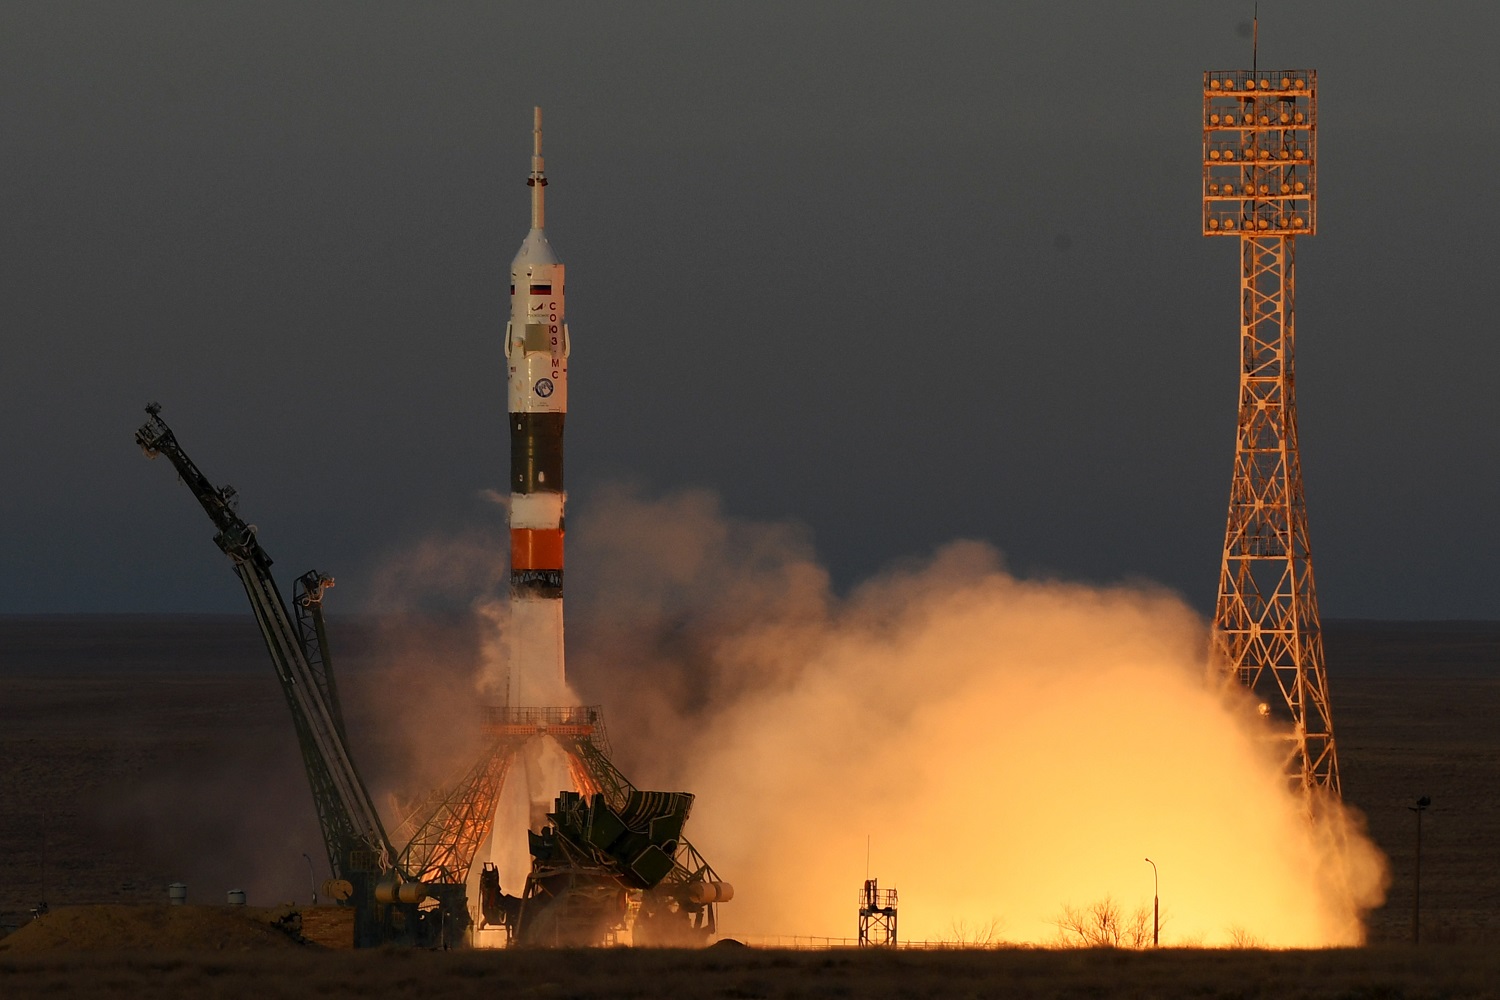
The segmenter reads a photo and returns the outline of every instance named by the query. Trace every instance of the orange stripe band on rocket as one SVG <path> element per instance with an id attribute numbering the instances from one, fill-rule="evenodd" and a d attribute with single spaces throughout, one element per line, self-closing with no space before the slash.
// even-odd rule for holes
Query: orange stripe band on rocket
<path id="1" fill-rule="evenodd" d="M 510 530 L 511 544 L 511 570 L 562 570 L 564 558 L 564 531 L 560 529 L 546 529 L 514 528 Z"/>

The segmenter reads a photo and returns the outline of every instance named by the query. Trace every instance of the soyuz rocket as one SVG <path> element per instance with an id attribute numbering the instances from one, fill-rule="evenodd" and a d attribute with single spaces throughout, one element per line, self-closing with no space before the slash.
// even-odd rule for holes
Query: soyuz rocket
<path id="1" fill-rule="evenodd" d="M 510 268 L 510 315 L 505 338 L 510 438 L 510 540 L 511 544 L 509 704 L 519 706 L 564 704 L 567 693 L 564 662 L 563 603 L 564 536 L 564 426 L 567 408 L 567 370 L 570 343 L 565 314 L 564 270 L 545 235 L 544 195 L 546 183 L 542 153 L 541 108 L 534 108 L 534 144 L 530 177 L 531 226 Z"/>

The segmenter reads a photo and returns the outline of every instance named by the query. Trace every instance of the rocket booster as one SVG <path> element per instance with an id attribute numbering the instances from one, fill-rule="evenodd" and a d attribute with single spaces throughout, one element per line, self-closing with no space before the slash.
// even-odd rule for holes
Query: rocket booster
<path id="1" fill-rule="evenodd" d="M 511 579 L 510 702 L 514 705 L 562 704 L 566 694 L 562 609 L 564 556 L 564 425 L 567 407 L 567 367 L 570 345 L 565 315 L 564 266 L 558 261 L 545 234 L 545 177 L 542 153 L 541 108 L 534 109 L 534 147 L 530 177 L 531 227 L 510 268 L 510 316 L 505 337 L 511 458 L 510 493 Z"/>

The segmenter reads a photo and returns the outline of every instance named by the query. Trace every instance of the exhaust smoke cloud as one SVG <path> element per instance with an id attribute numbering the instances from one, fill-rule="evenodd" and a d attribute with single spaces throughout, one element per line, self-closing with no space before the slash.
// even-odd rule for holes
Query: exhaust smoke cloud
<path id="1" fill-rule="evenodd" d="M 869 836 L 873 875 L 899 890 L 901 939 L 951 939 L 972 928 L 994 928 L 1002 941 L 1054 943 L 1063 907 L 1082 909 L 1108 897 L 1126 911 L 1152 904 L 1151 857 L 1160 868 L 1164 943 L 1346 946 L 1363 940 L 1362 914 L 1383 900 L 1387 867 L 1353 810 L 1335 805 L 1310 824 L 1300 798 L 1286 789 L 1277 743 L 1240 692 L 1222 690 L 1206 672 L 1207 626 L 1175 596 L 1147 585 L 1101 587 L 1016 579 L 985 544 L 955 541 L 924 562 L 902 566 L 839 597 L 802 530 L 790 524 L 753 524 L 724 517 L 713 495 L 689 492 L 655 500 L 616 488 L 574 520 L 569 680 L 607 710 L 617 763 L 640 787 L 685 789 L 698 795 L 687 834 L 738 892 L 720 912 L 722 933 L 853 936 Z"/>

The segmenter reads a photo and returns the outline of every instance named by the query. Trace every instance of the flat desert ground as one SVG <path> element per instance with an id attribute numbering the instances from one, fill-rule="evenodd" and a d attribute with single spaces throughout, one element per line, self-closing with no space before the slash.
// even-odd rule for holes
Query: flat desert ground
<path id="1" fill-rule="evenodd" d="M 720 946 L 699 952 L 481 953 L 333 953 L 294 947 L 252 948 L 236 939 L 224 950 L 203 951 L 200 944 L 132 952 L 0 949 L 0 995 L 126 995 L 149 988 L 170 995 L 219 996 L 343 995 L 792 997 L 797 996 L 1500 996 L 1500 658 L 1500 622 L 1328 622 L 1325 635 L 1345 798 L 1365 813 L 1373 837 L 1390 858 L 1393 881 L 1386 904 L 1369 917 L 1369 948 L 1326 952 L 1194 952 L 1173 949 L 1154 954 L 1007 949 L 957 952 L 793 952 Z M 253 904 L 307 903 L 312 881 L 304 851 L 323 869 L 320 841 L 287 712 L 253 622 L 243 616 L 0 617 L 0 768 L 0 931 L 22 927 L 41 898 L 55 908 L 102 904 L 161 906 L 168 882 L 187 882 L 192 904 L 221 904 L 227 888 L 245 889 Z M 382 786 L 382 769 L 412 749 L 388 719 L 403 710 L 401 696 L 381 689 L 382 636 L 369 622 L 335 622 L 350 730 L 372 786 Z M 1421 947 L 1411 947 L 1415 818 L 1408 806 L 1424 794 L 1434 801 L 1423 821 Z M 434 620 L 408 640 L 439 659 L 446 645 L 468 656 L 448 622 Z"/>

